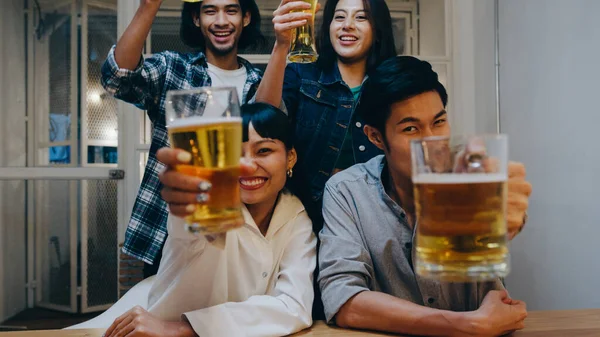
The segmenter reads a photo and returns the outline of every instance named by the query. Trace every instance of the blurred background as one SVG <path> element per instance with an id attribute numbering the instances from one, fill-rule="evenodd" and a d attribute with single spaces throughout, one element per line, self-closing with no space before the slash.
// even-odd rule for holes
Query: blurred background
<path id="1" fill-rule="evenodd" d="M 141 110 L 111 98 L 100 85 L 100 69 L 108 52 L 135 13 L 139 2 L 135 0 L 4 0 L 0 2 L 0 224 L 0 324 L 12 329 L 37 329 L 60 328 L 87 319 L 105 310 L 142 278 L 142 265 L 118 252 L 147 160 L 152 125 Z M 512 296 L 526 301 L 530 310 L 544 310 L 600 307 L 596 286 L 600 273 L 598 245 L 600 210 L 595 204 L 600 186 L 599 142 L 592 137 L 600 124 L 597 98 L 598 60 L 600 27 L 595 23 L 600 4 L 598 0 L 387 0 L 393 17 L 395 39 L 399 54 L 414 55 L 431 62 L 450 92 L 449 114 L 454 133 L 500 132 L 509 134 L 511 159 L 525 162 L 534 189 L 526 229 L 512 242 L 512 273 L 506 282 Z M 180 0 L 165 0 L 145 46 L 146 56 L 166 50 L 188 51 L 179 38 Z M 241 51 L 244 57 L 263 68 L 267 63 L 274 39 L 271 18 L 280 0 L 257 0 L 263 17 L 262 29 L 269 41 L 264 47 Z"/>

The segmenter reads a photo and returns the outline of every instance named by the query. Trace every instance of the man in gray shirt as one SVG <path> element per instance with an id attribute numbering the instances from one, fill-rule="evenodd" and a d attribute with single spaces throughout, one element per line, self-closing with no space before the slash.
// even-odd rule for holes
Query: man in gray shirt
<path id="1" fill-rule="evenodd" d="M 449 136 L 450 132 L 446 111 L 447 93 L 430 64 L 412 57 L 394 57 L 383 63 L 371 74 L 365 88 L 359 110 L 366 122 L 365 131 L 370 141 L 386 153 L 337 174 L 327 183 L 323 199 L 324 227 L 320 234 L 321 244 L 319 255 L 319 284 L 328 322 L 334 322 L 343 327 L 377 330 L 415 335 L 436 336 L 497 336 L 522 328 L 527 315 L 525 303 L 510 298 L 499 281 L 482 283 L 441 283 L 421 278 L 415 274 L 413 266 L 415 214 L 411 179 L 410 140 L 430 136 Z M 511 238 L 522 228 L 531 186 L 525 179 L 525 170 L 522 164 L 511 164 L 509 168 L 509 198 L 507 216 Z"/>

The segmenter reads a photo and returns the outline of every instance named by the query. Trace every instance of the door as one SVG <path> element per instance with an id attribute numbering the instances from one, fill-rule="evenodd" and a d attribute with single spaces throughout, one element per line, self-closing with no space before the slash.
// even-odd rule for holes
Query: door
<path id="1" fill-rule="evenodd" d="M 12 200 L 11 216 L 4 216 L 0 224 L 6 228 L 17 228 L 17 232 L 23 232 L 27 307 L 37 306 L 69 312 L 87 312 L 107 309 L 118 299 L 118 246 L 119 224 L 128 210 L 119 206 L 124 194 L 123 165 L 120 159 L 119 128 L 127 128 L 118 111 L 115 99 L 105 94 L 100 83 L 100 70 L 107 53 L 117 39 L 117 10 L 116 1 L 69 0 L 65 1 L 42 0 L 28 3 L 32 6 L 26 9 L 26 71 L 20 75 L 25 78 L 26 101 L 20 117 L 13 117 L 13 125 L 23 130 L 0 143 L 0 150 L 12 149 L 17 144 L 26 144 L 21 152 L 9 151 L 14 160 L 0 161 L 0 183 L 3 187 L 1 197 L 5 206 Z"/>

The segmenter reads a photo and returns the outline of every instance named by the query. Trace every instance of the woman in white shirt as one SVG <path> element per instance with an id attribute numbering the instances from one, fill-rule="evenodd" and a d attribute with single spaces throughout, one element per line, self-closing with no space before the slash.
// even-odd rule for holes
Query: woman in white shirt
<path id="1" fill-rule="evenodd" d="M 195 236 L 185 229 L 184 219 L 171 215 L 178 210 L 195 201 L 197 196 L 172 193 L 170 187 L 181 188 L 165 174 L 160 179 L 166 186 L 162 194 L 172 211 L 168 223 L 168 235 L 158 273 L 153 281 L 146 280 L 123 297 L 114 307 L 130 309 L 134 304 L 139 305 L 123 314 L 124 309 L 107 311 L 113 318 L 120 314 L 105 333 L 105 337 L 172 336 L 283 336 L 297 332 L 312 325 L 311 310 L 314 296 L 313 285 L 313 272 L 316 265 L 316 241 L 311 222 L 299 200 L 284 188 L 287 176 L 291 176 L 296 157 L 292 142 L 293 132 L 287 117 L 283 112 L 267 104 L 258 103 L 242 107 L 244 134 L 243 154 L 248 165 L 244 177 L 240 178 L 241 198 L 244 205 L 245 226 L 216 237 Z M 181 161 L 181 152 L 170 151 L 169 154 L 178 154 Z M 147 293 L 147 301 L 139 300 Z"/>

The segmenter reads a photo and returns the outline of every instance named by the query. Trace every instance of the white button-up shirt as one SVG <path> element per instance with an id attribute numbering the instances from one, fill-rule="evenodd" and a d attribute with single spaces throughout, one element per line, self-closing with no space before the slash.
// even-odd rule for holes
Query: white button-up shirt
<path id="1" fill-rule="evenodd" d="M 312 225 L 301 202 L 289 193 L 285 192 L 280 195 L 266 235 L 262 235 L 248 211 L 244 208 L 245 226 L 226 233 L 224 245 L 209 243 L 205 237 L 191 234 L 185 229 L 183 218 L 170 217 L 168 223 L 168 238 L 165 244 L 159 270 L 148 298 L 148 310 L 164 320 L 179 320 L 183 314 L 199 336 L 281 336 L 294 333 L 312 325 L 311 310 L 314 297 L 313 284 L 313 274 L 316 264 L 316 238 L 312 230 Z"/>

